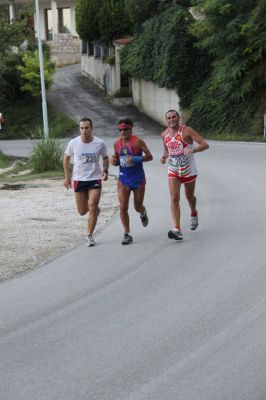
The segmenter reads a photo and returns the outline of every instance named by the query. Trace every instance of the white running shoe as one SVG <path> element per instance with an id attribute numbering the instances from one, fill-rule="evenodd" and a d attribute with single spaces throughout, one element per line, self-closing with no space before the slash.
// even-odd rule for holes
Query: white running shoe
<path id="1" fill-rule="evenodd" d="M 196 229 L 198 226 L 198 215 L 191 217 L 191 230 L 196 230 Z"/>
<path id="2" fill-rule="evenodd" d="M 96 245 L 96 243 L 92 234 L 89 234 L 87 238 L 87 245 L 88 247 L 92 247 Z"/>

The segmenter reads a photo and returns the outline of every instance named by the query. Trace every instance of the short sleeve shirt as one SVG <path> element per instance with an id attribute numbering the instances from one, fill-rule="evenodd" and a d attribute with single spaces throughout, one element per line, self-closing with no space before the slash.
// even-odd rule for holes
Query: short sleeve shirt
<path id="1" fill-rule="evenodd" d="M 102 170 L 100 166 L 100 157 L 103 158 L 107 156 L 107 148 L 103 140 L 99 138 L 94 136 L 92 141 L 89 143 L 84 143 L 79 135 L 79 137 L 72 139 L 69 143 L 65 151 L 65 154 L 73 158 L 73 180 L 80 181 L 86 181 L 97 180 L 102 178 Z"/>

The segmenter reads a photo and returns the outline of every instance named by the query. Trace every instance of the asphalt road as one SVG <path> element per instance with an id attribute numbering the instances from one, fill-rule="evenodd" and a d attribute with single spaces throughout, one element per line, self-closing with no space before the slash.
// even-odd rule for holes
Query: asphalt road
<path id="1" fill-rule="evenodd" d="M 0 284 L 0 398 L 4 400 L 211 400 L 266 400 L 266 299 L 265 288 L 266 278 L 265 245 L 266 205 L 265 170 L 266 146 L 261 144 L 211 142 L 209 150 L 196 156 L 200 173 L 197 190 L 200 226 L 196 232 L 189 231 L 189 210 L 182 193 L 182 222 L 184 243 L 177 243 L 167 238 L 167 231 L 171 226 L 168 191 L 165 166 L 160 165 L 161 144 L 159 137 L 148 132 L 145 139 L 154 154 L 154 161 L 145 164 L 147 179 L 146 204 L 151 222 L 146 229 L 141 226 L 138 215 L 131 209 L 133 245 L 121 246 L 122 228 L 117 214 L 97 237 L 97 246 L 89 249 L 82 245 L 36 270 Z M 107 141 L 111 147 L 112 136 Z"/>

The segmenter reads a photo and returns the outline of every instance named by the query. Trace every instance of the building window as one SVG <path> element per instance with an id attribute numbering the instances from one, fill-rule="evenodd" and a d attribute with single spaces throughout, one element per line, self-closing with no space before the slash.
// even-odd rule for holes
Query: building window
<path id="1" fill-rule="evenodd" d="M 48 41 L 52 41 L 53 37 L 53 30 L 52 17 L 52 13 L 51 9 L 45 9 L 45 21 L 46 39 Z"/>
<path id="2" fill-rule="evenodd" d="M 88 56 L 93 56 L 94 54 L 94 44 L 93 42 L 89 42 L 88 45 Z"/>
<path id="3" fill-rule="evenodd" d="M 71 33 L 70 29 L 71 21 L 70 12 L 70 8 L 58 8 L 58 32 L 61 33 Z"/>
<path id="4" fill-rule="evenodd" d="M 71 18 L 70 13 L 70 8 L 59 8 L 57 9 L 58 13 L 58 33 L 70 33 Z M 53 27 L 52 10 L 50 9 L 45 9 L 45 20 L 46 40 L 48 41 L 52 41 L 53 39 Z"/>

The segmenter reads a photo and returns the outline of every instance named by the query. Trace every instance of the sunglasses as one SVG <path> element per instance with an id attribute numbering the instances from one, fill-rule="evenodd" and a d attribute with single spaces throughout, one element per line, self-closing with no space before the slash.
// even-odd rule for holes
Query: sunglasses
<path id="1" fill-rule="evenodd" d="M 117 130 L 119 130 L 119 132 L 125 131 L 126 132 L 131 130 L 131 128 L 122 128 Z"/>

